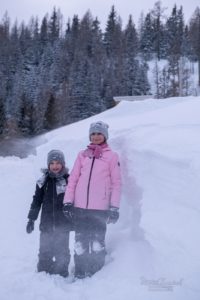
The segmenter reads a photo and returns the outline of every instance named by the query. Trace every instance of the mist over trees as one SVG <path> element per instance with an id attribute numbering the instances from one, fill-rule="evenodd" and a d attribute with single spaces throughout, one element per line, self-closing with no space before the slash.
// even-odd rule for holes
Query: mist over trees
<path id="1" fill-rule="evenodd" d="M 199 87 L 200 85 L 200 9 L 197 7 L 188 25 L 184 20 L 183 8 L 174 6 L 170 16 L 165 16 L 165 10 L 159 0 L 147 15 L 142 17 L 138 29 L 135 25 L 131 14 L 125 28 L 113 5 L 108 15 L 106 27 L 103 33 L 98 18 L 94 19 L 89 10 L 80 20 L 77 14 L 64 25 L 61 11 L 54 9 L 50 17 L 46 14 L 40 24 L 37 17 L 31 19 L 28 25 L 24 23 L 11 25 L 8 14 L 5 14 L 0 23 L 0 135 L 4 136 L 17 135 L 34 135 L 91 116 L 114 106 L 113 96 L 145 95 L 150 93 L 151 87 L 148 81 L 148 64 L 151 60 L 155 60 L 154 76 L 156 89 L 153 97 L 160 98 L 189 95 L 193 93 L 191 86 L 190 73 L 187 62 L 197 62 L 199 67 Z M 159 63 L 162 59 L 166 61 L 165 67 L 160 70 Z"/>

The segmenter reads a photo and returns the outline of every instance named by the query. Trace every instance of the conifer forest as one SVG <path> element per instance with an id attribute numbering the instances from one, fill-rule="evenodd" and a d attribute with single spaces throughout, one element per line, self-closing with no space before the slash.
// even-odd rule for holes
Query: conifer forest
<path id="1" fill-rule="evenodd" d="M 148 14 L 141 16 L 137 28 L 130 12 L 129 20 L 122 27 L 122 20 L 113 5 L 109 11 L 106 25 L 103 31 L 100 22 L 88 10 L 81 20 L 78 15 L 74 15 L 73 19 L 64 23 L 61 11 L 54 8 L 51 15 L 45 15 L 39 23 L 38 16 L 31 18 L 29 23 L 12 23 L 7 12 L 0 21 L 0 136 L 32 136 L 89 117 L 114 106 L 113 96 L 151 95 L 156 99 L 171 97 L 194 95 L 194 90 L 191 83 L 191 66 L 194 62 L 198 67 L 198 85 L 200 90 L 200 8 L 197 7 L 187 24 L 185 23 L 183 7 L 174 6 L 170 15 L 166 16 L 162 3 L 159 0 Z M 148 76 L 149 62 L 154 61 L 154 72 L 155 90 L 153 94 Z M 160 68 L 158 63 L 165 59 L 165 67 Z"/>

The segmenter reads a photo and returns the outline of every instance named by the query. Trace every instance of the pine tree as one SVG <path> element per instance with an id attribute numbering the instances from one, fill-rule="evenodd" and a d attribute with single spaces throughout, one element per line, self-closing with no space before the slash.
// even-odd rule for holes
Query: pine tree
<path id="1" fill-rule="evenodd" d="M 129 19 L 127 26 L 124 31 L 123 44 L 123 77 L 121 91 L 121 95 L 128 95 L 130 96 L 135 94 L 134 87 L 135 89 L 136 79 L 138 74 L 136 72 L 138 64 L 137 60 L 138 48 L 138 36 L 136 31 L 135 26 L 132 20 L 132 16 L 130 16 Z"/>
<path id="2" fill-rule="evenodd" d="M 107 65 L 104 81 L 103 93 L 107 109 L 111 107 L 115 104 L 113 100 L 114 95 L 120 95 L 121 84 L 123 79 L 123 40 L 121 20 L 117 15 L 114 6 L 112 6 L 111 11 L 109 15 L 103 40 L 107 57 L 106 67 Z"/>
<path id="3" fill-rule="evenodd" d="M 165 56 L 165 52 L 164 41 L 165 41 L 164 34 L 164 26 L 163 21 L 165 8 L 162 8 L 161 1 L 157 1 L 154 6 L 154 8 L 151 12 L 152 20 L 153 31 L 153 35 L 152 39 L 154 52 L 156 54 L 156 58 L 159 60 Z"/>
<path id="4" fill-rule="evenodd" d="M 74 39 L 73 33 L 74 31 L 77 38 L 75 43 L 72 45 L 77 45 L 74 50 L 73 56 L 73 60 L 70 67 L 70 72 L 68 89 L 70 98 L 70 102 L 67 103 L 70 104 L 70 115 L 73 120 L 87 117 L 92 114 L 101 111 L 101 107 L 103 106 L 103 101 L 101 95 L 102 74 L 103 68 L 103 56 L 102 47 L 101 32 L 99 26 L 98 20 L 94 21 L 89 11 L 84 15 L 84 16 L 79 25 L 74 28 L 73 26 L 68 38 L 73 41 Z"/>
<path id="5" fill-rule="evenodd" d="M 168 57 L 172 55 L 175 57 L 175 55 L 178 61 L 183 53 L 183 48 L 184 28 L 184 21 L 183 17 L 182 6 L 178 11 L 176 6 L 176 4 L 173 8 L 171 16 L 168 19 L 166 23 L 167 41 L 167 55 Z"/>
<path id="6" fill-rule="evenodd" d="M 182 46 L 182 50 L 183 56 L 187 57 L 190 61 L 194 61 L 194 52 L 192 47 L 192 43 L 190 38 L 189 29 L 188 25 L 186 25 L 184 29 L 184 32 Z"/>
<path id="7" fill-rule="evenodd" d="M 140 35 L 140 50 L 143 57 L 147 60 L 151 60 L 153 56 L 154 49 L 153 44 L 154 31 L 152 17 L 150 13 L 148 13 L 145 18 L 144 24 L 141 24 Z"/>
<path id="8" fill-rule="evenodd" d="M 7 90 L 9 77 L 9 67 L 8 69 L 9 63 L 9 49 L 10 51 L 9 42 L 9 41 L 10 20 L 7 13 L 6 13 L 3 18 L 2 22 L 0 25 L 0 134 L 2 134 L 4 130 L 5 125 L 6 105 Z"/>
<path id="9" fill-rule="evenodd" d="M 195 57 L 198 62 L 198 84 L 200 88 L 200 8 L 198 7 L 197 7 L 190 22 L 189 31 L 190 38 L 195 55 Z"/>
<path id="10" fill-rule="evenodd" d="M 54 7 L 48 26 L 49 39 L 52 43 L 58 39 L 60 37 L 62 29 L 62 13 L 61 15 L 60 10 L 56 10 L 56 8 Z"/>

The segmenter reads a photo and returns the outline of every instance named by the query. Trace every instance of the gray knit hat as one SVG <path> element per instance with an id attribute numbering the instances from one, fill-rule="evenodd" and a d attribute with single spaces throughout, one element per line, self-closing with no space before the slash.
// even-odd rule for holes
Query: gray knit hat
<path id="1" fill-rule="evenodd" d="M 109 128 L 108 124 L 105 123 L 101 121 L 97 121 L 99 122 L 91 123 L 89 131 L 89 139 L 91 135 L 91 134 L 96 133 L 100 133 L 104 136 L 107 141 L 108 137 L 108 126 Z"/>
<path id="2" fill-rule="evenodd" d="M 49 166 L 50 163 L 55 160 L 56 161 L 60 162 L 64 167 L 65 165 L 65 160 L 63 152 L 59 150 L 52 150 L 48 153 L 47 158 L 47 165 Z"/>

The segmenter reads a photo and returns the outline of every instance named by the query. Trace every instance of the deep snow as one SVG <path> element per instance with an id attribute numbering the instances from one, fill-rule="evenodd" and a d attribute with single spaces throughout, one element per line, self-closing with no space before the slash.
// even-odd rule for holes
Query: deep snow
<path id="1" fill-rule="evenodd" d="M 188 97 L 159 100 L 150 99 L 138 102 L 122 102 L 114 108 L 98 115 L 56 130 L 42 136 L 46 142 L 36 148 L 37 154 L 23 159 L 15 157 L 0 157 L 0 181 L 1 199 L 0 222 L 0 300 L 7 300 L 106 300 L 167 300 L 171 299 L 190 300 L 200 300 L 199 280 L 200 276 L 200 183 L 200 97 Z M 31 203 L 36 181 L 41 174 L 39 169 L 46 166 L 46 156 L 48 151 L 54 148 L 63 150 L 66 156 L 67 165 L 71 169 L 77 153 L 88 144 L 88 128 L 90 123 L 101 119 L 109 124 L 109 145 L 119 153 L 121 163 L 123 182 L 122 198 L 119 222 L 115 225 L 109 225 L 107 235 L 107 249 L 108 253 L 105 267 L 91 278 L 72 282 L 72 275 L 67 279 L 36 272 L 37 256 L 39 239 L 38 220 L 34 232 L 28 236 L 25 231 L 28 211 Z M 73 255 L 73 232 L 71 238 L 71 249 Z M 73 258 L 70 265 L 70 272 L 73 273 Z"/>

